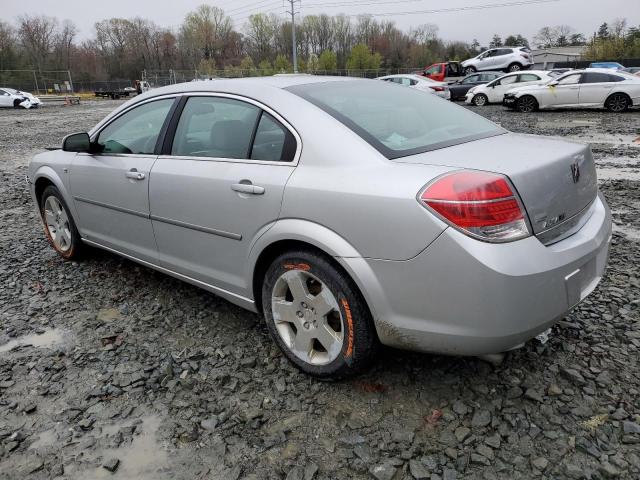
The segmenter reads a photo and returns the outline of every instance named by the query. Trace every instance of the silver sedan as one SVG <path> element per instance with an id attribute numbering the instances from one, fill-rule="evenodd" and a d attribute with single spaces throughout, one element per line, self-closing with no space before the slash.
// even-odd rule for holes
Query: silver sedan
<path id="1" fill-rule="evenodd" d="M 412 89 L 377 81 L 300 75 L 191 83 L 155 89 L 124 104 L 88 132 L 66 136 L 62 149 L 35 155 L 29 169 L 30 189 L 52 247 L 65 259 L 77 259 L 90 246 L 105 249 L 208 290 L 263 316 L 276 343 L 296 366 L 312 375 L 335 378 L 357 372 L 374 359 L 380 344 L 421 351 L 460 355 L 478 355 L 508 351 L 551 327 L 595 288 L 604 272 L 611 235 L 611 216 L 597 185 L 594 162 L 589 146 L 552 139 L 513 134 L 464 108 Z"/>

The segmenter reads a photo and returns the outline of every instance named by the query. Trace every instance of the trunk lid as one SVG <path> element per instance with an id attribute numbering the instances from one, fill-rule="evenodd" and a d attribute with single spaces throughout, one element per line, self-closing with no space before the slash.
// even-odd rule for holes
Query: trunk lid
<path id="1" fill-rule="evenodd" d="M 509 133 L 446 148 L 393 160 L 400 163 L 437 165 L 488 171 L 506 175 L 517 190 L 529 217 L 534 234 L 546 244 L 553 243 L 573 232 L 580 219 L 597 196 L 597 175 L 591 151 L 589 145 L 536 136 Z"/>

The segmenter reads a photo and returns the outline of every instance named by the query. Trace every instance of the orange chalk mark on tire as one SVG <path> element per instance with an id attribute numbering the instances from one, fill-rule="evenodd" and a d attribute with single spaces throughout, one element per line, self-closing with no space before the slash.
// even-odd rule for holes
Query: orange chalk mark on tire
<path id="1" fill-rule="evenodd" d="M 288 270 L 299 270 L 308 271 L 311 269 L 310 265 L 309 265 L 305 263 L 300 263 L 296 264 L 284 264 L 284 268 Z"/>
<path id="2" fill-rule="evenodd" d="M 349 359 L 352 355 L 353 351 L 353 321 L 351 311 L 348 303 L 345 299 L 341 299 L 341 303 L 344 309 L 346 318 L 347 326 L 347 348 L 345 352 L 345 356 Z"/>

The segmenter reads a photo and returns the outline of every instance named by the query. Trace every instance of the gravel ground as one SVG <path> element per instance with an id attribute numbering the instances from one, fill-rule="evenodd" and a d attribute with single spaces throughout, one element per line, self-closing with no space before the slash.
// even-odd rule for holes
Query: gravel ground
<path id="1" fill-rule="evenodd" d="M 557 112 L 522 115 L 494 107 L 475 109 L 511 130 L 592 141 L 603 190 L 614 213 L 615 228 L 609 268 L 597 291 L 555 327 L 547 344 L 531 341 L 496 367 L 477 359 L 422 355 L 387 349 L 369 372 L 348 382 L 321 383 L 300 373 L 289 365 L 269 338 L 261 319 L 201 290 L 105 252 L 99 252 L 83 263 L 64 263 L 47 244 L 24 182 L 28 158 L 45 147 L 58 145 L 65 134 L 89 128 L 119 103 L 105 100 L 72 107 L 49 107 L 34 111 L 0 111 L 0 251 L 0 479 L 34 478 L 209 479 L 398 479 L 640 478 L 640 249 L 640 145 L 633 142 L 640 134 L 640 113 Z"/>

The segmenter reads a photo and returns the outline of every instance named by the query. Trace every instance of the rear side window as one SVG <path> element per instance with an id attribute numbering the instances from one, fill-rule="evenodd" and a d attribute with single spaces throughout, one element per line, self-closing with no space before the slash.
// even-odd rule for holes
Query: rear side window
<path id="1" fill-rule="evenodd" d="M 234 99 L 215 97 L 190 97 L 187 102 L 182 112 L 174 138 L 171 154 L 179 156 L 192 156 L 237 159 L 248 159 L 252 138 L 261 110 L 254 105 Z"/>
<path id="2" fill-rule="evenodd" d="M 605 73 L 593 72 L 587 72 L 582 75 L 581 83 L 597 83 L 610 82 L 611 75 Z"/>
<path id="3" fill-rule="evenodd" d="M 608 76 L 609 78 L 608 82 L 618 82 L 623 81 L 626 79 L 622 77 L 617 75 L 613 75 L 609 74 Z"/>
<path id="4" fill-rule="evenodd" d="M 499 49 L 497 52 L 496 56 L 499 56 L 508 55 L 512 53 L 513 53 L 512 49 Z"/>
<path id="5" fill-rule="evenodd" d="M 101 153 L 108 154 L 154 154 L 157 140 L 163 125 L 174 101 L 173 98 L 149 102 L 136 107 L 120 116 L 110 123 L 100 132 L 96 143 Z"/>
<path id="6" fill-rule="evenodd" d="M 389 159 L 398 158 L 504 133 L 503 129 L 481 116 L 432 95 L 427 95 L 415 89 L 403 88 L 371 80 L 351 80 L 336 82 L 312 83 L 288 87 L 287 90 L 307 100 L 332 116 L 352 130 Z"/>
<path id="7" fill-rule="evenodd" d="M 263 112 L 257 128 L 253 144 L 250 158 L 254 160 L 277 161 L 283 161 L 288 162 L 292 161 L 295 155 L 296 145 L 295 139 L 289 130 L 287 129 L 270 114 Z"/>
<path id="8" fill-rule="evenodd" d="M 511 76 L 507 76 L 496 82 L 495 85 L 506 85 L 511 84 L 516 82 L 518 77 L 517 75 L 513 75 Z"/>

